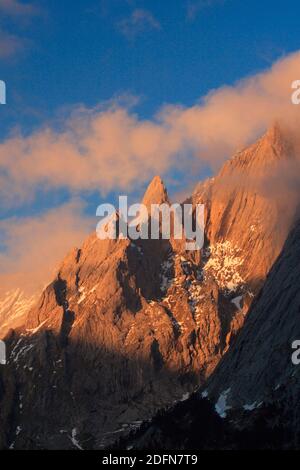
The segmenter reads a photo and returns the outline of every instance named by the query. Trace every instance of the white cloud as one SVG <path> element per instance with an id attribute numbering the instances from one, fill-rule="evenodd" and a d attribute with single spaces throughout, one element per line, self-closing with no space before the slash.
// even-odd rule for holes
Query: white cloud
<path id="1" fill-rule="evenodd" d="M 0 253 L 0 264 L 1 268 L 0 279 L 0 294 L 19 285 L 25 291 L 30 293 L 44 286 L 45 282 L 50 281 L 56 267 L 71 248 L 80 245 L 93 226 L 93 220 L 84 215 L 82 202 L 75 200 L 37 216 L 13 218 L 0 221 L 1 244 L 4 248 Z"/>
<path id="2" fill-rule="evenodd" d="M 133 39 L 137 36 L 146 32 L 153 30 L 160 30 L 161 26 L 159 22 L 150 11 L 143 9 L 135 9 L 129 17 L 123 19 L 117 23 L 118 30 L 125 36 L 129 39 Z"/>
<path id="3" fill-rule="evenodd" d="M 36 190 L 42 188 L 48 190 L 65 188 L 74 193 L 92 190 L 104 194 L 112 190 L 129 192 L 138 188 L 156 174 L 165 175 L 171 168 L 183 171 L 188 166 L 194 165 L 194 171 L 202 171 L 201 165 L 215 170 L 235 151 L 256 139 L 262 132 L 276 120 L 284 120 L 287 124 L 297 126 L 299 122 L 299 108 L 291 103 L 291 84 L 299 75 L 300 51 L 278 61 L 269 69 L 239 82 L 233 86 L 225 86 L 213 91 L 193 106 L 186 108 L 178 106 L 164 106 L 153 119 L 145 120 L 140 118 L 124 105 L 112 104 L 105 108 L 84 109 L 66 120 L 59 131 L 47 126 L 27 136 L 16 134 L 9 137 L 0 144 L 0 192 L 2 204 L 17 205 L 35 196 Z"/>

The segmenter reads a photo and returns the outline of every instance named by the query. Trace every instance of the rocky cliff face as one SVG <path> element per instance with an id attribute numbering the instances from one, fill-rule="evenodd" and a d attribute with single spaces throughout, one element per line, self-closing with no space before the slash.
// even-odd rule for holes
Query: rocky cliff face
<path id="1" fill-rule="evenodd" d="M 300 223 L 298 222 L 293 229 L 287 240 L 281 253 L 268 276 L 264 286 L 254 304 L 237 341 L 234 347 L 227 354 L 208 384 L 208 391 L 210 396 L 218 396 L 224 389 L 228 390 L 226 402 L 228 407 L 241 407 L 251 403 L 254 409 L 260 404 L 281 400 L 283 404 L 295 414 L 299 415 L 300 367 L 294 364 L 292 360 L 293 351 L 292 343 L 300 339 L 300 325 L 299 321 L 300 305 L 299 277 L 300 273 Z M 298 418 L 297 423 L 298 434 L 300 430 L 300 422 Z"/>
<path id="2" fill-rule="evenodd" d="M 162 412 L 158 415 L 137 434 L 123 443 L 123 447 L 132 446 L 139 448 L 243 448 L 299 449 L 300 439 L 300 366 L 292 360 L 292 354 L 299 361 L 299 352 L 291 346 L 300 339 L 300 324 L 299 320 L 300 306 L 299 278 L 300 274 L 300 221 L 292 230 L 259 295 L 252 305 L 242 330 L 234 345 L 223 358 L 203 389 L 196 393 L 189 399 L 166 412 Z"/>
<path id="3" fill-rule="evenodd" d="M 26 315 L 30 308 L 34 305 L 37 300 L 37 296 L 35 295 L 28 296 L 18 288 L 8 292 L 0 299 L 0 338 L 4 336 L 8 331 L 10 329 L 19 327 L 23 325 L 26 319 Z"/>
<path id="4" fill-rule="evenodd" d="M 265 177 L 282 160 L 293 157 L 278 128 L 274 128 L 256 144 L 237 155 L 225 165 L 218 176 L 200 185 L 191 199 L 193 204 L 204 202 L 206 209 L 205 245 L 201 252 L 185 252 L 185 244 L 172 240 L 99 240 L 93 233 L 79 249 L 74 249 L 63 261 L 53 282 L 45 289 L 36 303 L 30 310 L 24 325 L 7 333 L 6 340 L 9 351 L 9 362 L 2 374 L 0 398 L 3 412 L 2 447 L 25 448 L 98 448 L 105 447 L 130 429 L 139 426 L 140 421 L 150 418 L 157 410 L 183 398 L 209 377 L 243 325 L 248 310 L 283 244 L 288 224 L 281 224 L 280 203 L 261 189 Z M 153 180 L 144 197 L 144 204 L 168 202 L 166 190 L 159 177 Z M 259 184 L 254 180 L 257 168 L 260 176 Z"/>
<path id="5" fill-rule="evenodd" d="M 243 262 L 238 269 L 241 277 L 254 288 L 260 287 L 272 264 L 278 255 L 286 238 L 287 230 L 293 218 L 295 209 L 294 204 L 288 204 L 280 199 L 272 187 L 272 181 L 276 186 L 276 180 L 283 167 L 295 158 L 294 149 L 286 133 L 280 129 L 278 125 L 274 125 L 263 137 L 250 147 L 236 154 L 231 160 L 227 161 L 216 178 L 207 181 L 199 185 L 192 199 L 194 203 L 204 202 L 206 209 L 206 228 L 205 232 L 211 250 L 216 250 L 220 241 L 226 241 L 234 251 L 241 254 Z"/>

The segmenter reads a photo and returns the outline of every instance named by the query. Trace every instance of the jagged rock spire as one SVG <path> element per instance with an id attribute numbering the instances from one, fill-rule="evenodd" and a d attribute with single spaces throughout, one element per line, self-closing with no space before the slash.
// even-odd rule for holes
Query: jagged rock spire
<path id="1" fill-rule="evenodd" d="M 150 183 L 146 191 L 142 200 L 142 202 L 148 209 L 149 211 L 151 203 L 152 204 L 156 204 L 169 203 L 169 200 L 167 191 L 165 186 L 160 176 L 155 176 Z"/>

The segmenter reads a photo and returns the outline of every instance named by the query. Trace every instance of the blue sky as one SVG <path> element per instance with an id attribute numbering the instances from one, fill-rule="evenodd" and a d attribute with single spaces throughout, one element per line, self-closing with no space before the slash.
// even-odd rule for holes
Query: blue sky
<path id="1" fill-rule="evenodd" d="M 300 7 L 298 1 L 267 0 L 246 2 L 235 0 L 81 0 L 72 1 L 44 0 L 37 2 L 9 0 L 0 0 L 0 48 L 2 35 L 17 39 L 17 45 L 11 53 L 0 57 L 0 78 L 7 83 L 7 105 L 0 107 L 0 137 L 4 138 L 16 128 L 20 128 L 26 134 L 46 123 L 59 127 L 61 118 L 70 112 L 72 108 L 82 104 L 91 107 L 118 97 L 131 95 L 139 98 L 135 110 L 141 118 L 150 118 L 165 104 L 178 104 L 190 106 L 210 91 L 225 84 L 233 84 L 239 79 L 246 77 L 266 68 L 277 59 L 299 48 L 299 19 Z M 28 6 L 28 10 L 17 11 L 16 5 Z"/>
<path id="2" fill-rule="evenodd" d="M 224 156 L 228 157 L 235 146 L 246 143 L 268 124 L 266 117 L 258 115 L 258 126 L 251 122 L 229 145 L 230 130 L 226 141 L 227 128 L 223 127 L 231 110 L 231 100 L 225 99 L 226 105 L 221 105 L 224 93 L 218 101 L 218 112 L 223 119 L 216 129 L 216 138 L 208 137 L 204 147 L 208 155 L 200 163 L 191 157 L 198 152 L 197 130 L 194 123 L 198 112 L 206 108 L 207 99 L 202 98 L 225 85 L 233 86 L 234 100 L 241 94 L 236 82 L 269 69 L 277 61 L 300 49 L 299 21 L 300 5 L 298 1 L 185 0 L 42 0 L 38 1 L 0 0 L 0 79 L 5 81 L 7 86 L 7 104 L 0 107 L 0 158 L 6 159 L 8 151 L 11 161 L 3 166 L 1 184 L 12 197 L 8 200 L 1 198 L 0 217 L 4 222 L 13 216 L 21 218 L 39 215 L 76 199 L 86 202 L 85 213 L 94 214 L 97 204 L 104 200 L 115 201 L 118 194 L 127 191 L 132 197 L 139 196 L 154 173 L 162 171 L 172 194 L 192 188 L 195 183 L 216 168 Z M 129 161 L 137 162 L 137 171 L 123 182 L 121 177 L 127 162 L 120 158 L 109 162 L 118 169 L 120 176 L 108 171 L 109 176 L 99 177 L 99 192 L 96 188 L 97 180 L 92 182 L 93 170 L 87 171 L 92 183 L 83 184 L 72 166 L 81 153 L 78 128 L 75 137 L 69 133 L 61 139 L 61 130 L 74 124 L 69 118 L 81 108 L 85 109 L 79 125 L 85 127 L 92 112 L 91 128 L 97 123 L 101 109 L 111 109 L 116 102 L 125 109 L 125 116 L 113 117 L 114 126 L 125 135 L 133 128 L 139 132 L 131 138 L 136 143 L 141 141 L 140 126 L 146 134 L 145 142 L 152 146 L 149 130 L 160 143 L 154 156 L 144 148 L 133 156 L 127 148 Z M 50 179 L 38 167 L 43 159 L 46 167 L 53 154 L 41 154 L 40 161 L 36 160 L 36 148 L 26 139 L 46 127 L 51 128 L 51 137 L 44 140 L 52 147 L 53 142 L 63 140 L 63 148 L 72 154 L 70 162 L 70 185 L 66 179 L 60 183 L 60 174 L 55 171 Z M 13 158 L 20 167 L 29 154 L 29 165 L 23 167 L 25 183 L 20 190 L 12 164 Z M 179 125 L 191 133 L 192 145 L 173 143 Z M 162 126 L 156 115 L 172 104 L 180 114 L 179 123 L 169 111 Z M 227 121 L 247 121 L 247 114 L 239 111 Z M 90 128 L 85 137 L 92 140 L 92 149 L 95 144 L 95 135 Z M 205 142 L 206 130 L 202 124 L 199 128 L 199 135 Z M 101 171 L 107 171 L 107 162 L 97 147 L 102 156 Z M 194 110 L 195 105 L 200 107 L 193 116 L 180 110 Z M 215 104 L 213 99 L 206 116 L 210 117 Z M 208 163 L 211 155 L 218 161 L 215 166 Z M 173 133 L 169 133 L 168 119 L 172 121 Z M 263 94 L 258 86 L 256 96 Z M 166 138 L 168 143 L 160 156 Z M 21 136 L 18 141 L 12 139 L 16 135 Z M 219 160 L 215 155 L 224 152 Z M 173 144 L 175 157 L 171 159 Z M 32 175 L 26 172 L 30 165 Z M 283 85 L 289 89 L 289 81 Z M 177 165 L 181 160 L 186 165 Z M 61 161 L 66 157 L 62 152 Z M 122 155 L 122 147 L 117 151 Z"/>
<path id="3" fill-rule="evenodd" d="M 61 109 L 79 103 L 91 106 L 124 93 L 142 97 L 137 110 L 141 116 L 149 117 L 164 103 L 178 103 L 190 105 L 210 90 L 225 84 L 230 84 L 241 78 L 267 67 L 277 58 L 299 48 L 299 19 L 300 7 L 298 1 L 257 1 L 245 2 L 238 0 L 80 0 L 75 1 L 43 0 L 35 3 L 40 10 L 25 19 L 0 12 L 1 30 L 17 37 L 24 43 L 18 52 L 0 60 L 0 78 L 6 81 L 8 89 L 8 106 L 0 109 L 2 125 L 1 136 L 9 131 L 11 126 L 18 125 L 27 130 L 56 115 Z M 138 10 L 144 13 L 144 17 L 135 23 L 131 16 Z M 126 32 L 125 24 L 132 34 Z"/>

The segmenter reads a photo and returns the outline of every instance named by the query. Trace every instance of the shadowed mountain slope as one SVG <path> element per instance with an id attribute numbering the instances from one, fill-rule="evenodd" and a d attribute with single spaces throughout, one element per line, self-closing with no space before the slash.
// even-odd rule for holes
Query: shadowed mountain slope
<path id="1" fill-rule="evenodd" d="M 293 214 L 285 211 L 286 219 L 282 224 L 281 202 L 264 190 L 264 179 L 278 169 L 281 162 L 293 158 L 290 147 L 277 128 L 273 128 L 255 144 L 226 163 L 218 176 L 200 185 L 192 198 L 193 204 L 203 202 L 206 208 L 205 245 L 201 252 L 185 251 L 184 243 L 171 240 L 100 240 L 93 233 L 79 249 L 74 249 L 65 257 L 52 283 L 47 286 L 29 312 L 23 325 L 6 333 L 9 356 L 8 365 L 3 373 L 0 399 L 5 406 L 5 426 L 0 430 L 3 447 L 26 448 L 100 448 L 106 446 L 143 420 L 151 418 L 157 410 L 180 400 L 206 381 L 235 339 L 245 320 L 249 308 L 282 246 Z M 160 178 L 156 176 L 143 197 L 146 204 L 168 202 L 166 190 Z M 256 167 L 261 178 L 253 181 Z"/>

